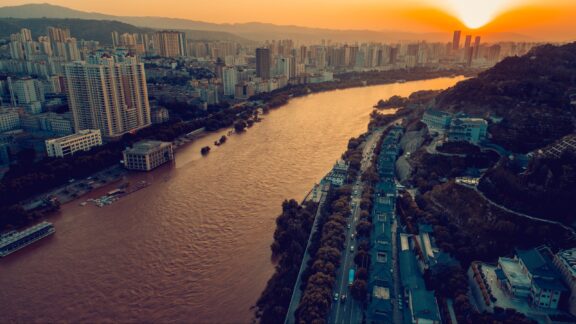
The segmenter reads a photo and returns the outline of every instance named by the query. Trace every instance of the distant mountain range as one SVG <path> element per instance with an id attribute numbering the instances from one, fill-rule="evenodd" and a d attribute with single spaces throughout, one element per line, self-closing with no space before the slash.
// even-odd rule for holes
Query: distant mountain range
<path id="1" fill-rule="evenodd" d="M 451 36 L 444 33 L 417 33 L 397 31 L 351 30 L 340 30 L 279 25 L 255 22 L 251 23 L 219 24 L 183 19 L 159 17 L 138 17 L 109 15 L 98 13 L 79 11 L 64 7 L 47 4 L 29 4 L 20 6 L 0 7 L 0 17 L 9 18 L 46 18 L 102 20 L 117 21 L 144 28 L 161 29 L 194 30 L 197 38 L 202 38 L 204 34 L 200 32 L 218 32 L 226 34 L 210 34 L 211 38 L 232 39 L 236 37 L 247 40 L 260 41 L 276 39 L 292 39 L 304 42 L 317 42 L 323 39 L 342 42 L 370 41 L 379 42 L 408 41 L 425 40 L 435 42 L 451 42 Z M 508 33 L 496 33 L 483 37 L 490 41 L 529 41 L 534 40 L 523 35 Z"/>

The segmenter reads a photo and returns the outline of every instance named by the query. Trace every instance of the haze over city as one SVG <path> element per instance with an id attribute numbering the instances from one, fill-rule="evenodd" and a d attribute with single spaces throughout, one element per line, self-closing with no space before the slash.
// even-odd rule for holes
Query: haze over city
<path id="1" fill-rule="evenodd" d="M 258 0 L 236 1 L 232 0 L 208 1 L 167 0 L 161 3 L 151 0 L 127 0 L 119 2 L 112 0 L 91 1 L 87 0 L 65 0 L 47 1 L 5 0 L 2 4 L 6 6 L 34 3 L 49 3 L 83 11 L 122 16 L 148 16 L 178 18 L 217 23 L 236 23 L 259 22 L 320 28 L 342 29 L 395 30 L 425 33 L 442 31 L 446 32 L 456 29 L 477 29 L 481 33 L 519 33 L 537 40 L 547 39 L 557 41 L 569 40 L 575 38 L 571 30 L 576 29 L 576 23 L 572 17 L 576 4 L 570 0 L 407 0 L 400 1 L 382 0 L 310 0 L 276 1 Z"/>

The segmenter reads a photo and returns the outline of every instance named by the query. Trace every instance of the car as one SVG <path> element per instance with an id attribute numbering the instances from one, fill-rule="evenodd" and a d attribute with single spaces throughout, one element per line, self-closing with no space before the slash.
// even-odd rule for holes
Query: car
<path id="1" fill-rule="evenodd" d="M 340 294 L 336 293 L 334 295 L 334 300 L 337 301 L 339 300 L 339 295 Z"/>
<path id="2" fill-rule="evenodd" d="M 344 294 L 341 296 L 341 302 L 345 302 L 347 296 Z"/>
<path id="3" fill-rule="evenodd" d="M 350 248 L 350 252 L 354 252 L 354 245 L 351 245 Z"/>
<path id="4" fill-rule="evenodd" d="M 351 227 L 351 225 L 349 224 L 347 224 L 347 228 L 350 229 Z"/>
<path id="5" fill-rule="evenodd" d="M 355 234 L 353 233 L 352 232 L 351 238 L 354 239 L 355 238 Z"/>

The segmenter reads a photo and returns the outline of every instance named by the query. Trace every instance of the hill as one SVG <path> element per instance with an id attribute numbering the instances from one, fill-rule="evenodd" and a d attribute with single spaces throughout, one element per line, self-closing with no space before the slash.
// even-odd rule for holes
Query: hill
<path id="1" fill-rule="evenodd" d="M 488 116 L 495 115 L 503 118 L 503 122 L 489 126 L 489 131 L 493 141 L 514 152 L 528 152 L 547 145 L 574 131 L 574 126 L 576 119 L 576 107 L 570 104 L 569 96 L 576 86 L 576 42 L 561 46 L 544 45 L 536 48 L 522 57 L 509 57 L 476 77 L 462 82 L 440 94 L 437 98 L 437 105 L 440 109 L 453 112 L 461 111 L 474 115 Z"/>
<path id="2" fill-rule="evenodd" d="M 139 27 L 129 24 L 113 20 L 100 20 L 88 19 L 66 18 L 61 19 L 57 18 L 0 18 L 0 38 L 7 38 L 9 35 L 18 31 L 22 28 L 27 28 L 31 30 L 34 38 L 38 36 L 47 34 L 47 27 L 52 26 L 61 26 L 69 28 L 73 37 L 79 39 L 92 40 L 96 40 L 103 44 L 111 45 L 111 32 L 116 31 L 120 33 L 147 33 L 154 32 L 155 29 Z M 183 30 L 187 35 L 188 39 L 197 40 L 231 40 L 243 43 L 248 41 L 247 40 L 232 34 L 224 32 L 214 31 Z"/>
<path id="3" fill-rule="evenodd" d="M 0 7 L 0 17 L 27 18 L 74 18 L 81 19 L 114 20 L 146 28 L 209 31 L 230 33 L 250 40 L 261 41 L 280 38 L 297 40 L 305 42 L 317 42 L 323 39 L 330 39 L 334 41 L 347 42 L 368 41 L 381 42 L 426 40 L 431 41 L 446 41 L 450 38 L 444 33 L 418 33 L 388 30 L 341 30 L 295 26 L 278 25 L 258 22 L 230 24 L 220 24 L 184 19 L 160 17 L 134 17 L 107 15 L 99 13 L 85 12 L 48 4 L 27 4 L 27 5 L 4 7 Z M 495 33 L 483 38 L 489 41 L 503 41 L 507 40 L 530 41 L 531 37 L 509 33 Z"/>
<path id="4" fill-rule="evenodd" d="M 123 33 L 143 33 L 153 31 L 150 29 L 140 28 L 124 23 L 116 21 L 88 20 L 80 19 L 61 19 L 45 18 L 27 19 L 5 18 L 0 18 L 0 38 L 6 38 L 23 28 L 27 28 L 31 30 L 34 38 L 43 35 L 47 35 L 47 28 L 50 26 L 60 26 L 69 28 L 72 36 L 78 39 L 95 40 L 103 44 L 111 44 L 111 32 L 116 31 Z"/>

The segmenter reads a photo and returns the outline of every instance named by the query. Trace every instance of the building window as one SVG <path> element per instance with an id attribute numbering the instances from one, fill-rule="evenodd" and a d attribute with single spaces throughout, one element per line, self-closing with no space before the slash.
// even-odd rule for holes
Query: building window
<path id="1" fill-rule="evenodd" d="M 382 252 L 377 252 L 377 262 L 380 263 L 385 263 L 387 261 L 387 257 L 386 253 Z"/>

